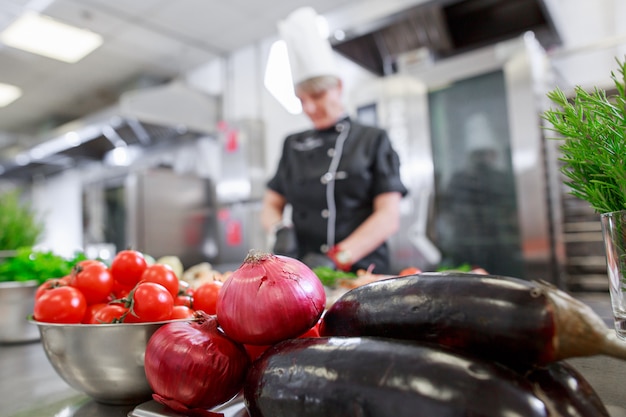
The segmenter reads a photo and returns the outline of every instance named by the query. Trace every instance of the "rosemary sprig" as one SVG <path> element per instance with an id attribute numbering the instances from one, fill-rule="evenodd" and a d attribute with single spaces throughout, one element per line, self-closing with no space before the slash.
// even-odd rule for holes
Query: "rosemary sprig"
<path id="1" fill-rule="evenodd" d="M 547 94 L 548 98 L 560 108 L 546 110 L 541 117 L 552 125 L 544 128 L 558 133 L 560 137 L 551 138 L 564 140 L 560 148 L 562 152 L 560 159 L 563 163 L 561 171 L 566 178 L 565 184 L 569 186 L 571 194 L 588 202 L 597 213 L 606 213 L 626 209 L 626 80 L 626 63 L 616 59 L 619 66 L 618 72 L 610 72 L 618 93 L 610 96 L 603 90 L 596 87 L 591 94 L 579 86 L 575 87 L 573 100 L 569 101 L 563 91 L 557 88 Z"/>

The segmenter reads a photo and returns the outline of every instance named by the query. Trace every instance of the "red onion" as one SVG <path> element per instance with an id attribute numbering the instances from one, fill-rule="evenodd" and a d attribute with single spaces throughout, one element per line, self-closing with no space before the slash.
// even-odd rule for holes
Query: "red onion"
<path id="1" fill-rule="evenodd" d="M 311 269 L 303 263 L 293 258 L 265 253 L 251 252 L 238 269 L 231 274 L 222 287 L 217 302 L 217 316 L 220 326 L 229 337 L 243 344 L 258 345 L 271 345 L 283 340 L 299 336 L 310 328 L 317 322 L 324 310 L 326 299 L 325 291 L 319 279 Z"/>
<path id="2" fill-rule="evenodd" d="M 202 312 L 197 312 L 198 321 L 181 321 L 168 323 L 159 328 L 148 341 L 145 354 L 145 371 L 148 382 L 154 392 L 153 399 L 184 415 L 219 415 L 205 411 L 231 399 L 241 390 L 249 362 L 247 354 L 242 345 L 231 340 L 219 330 L 215 316 L 209 316 Z"/>

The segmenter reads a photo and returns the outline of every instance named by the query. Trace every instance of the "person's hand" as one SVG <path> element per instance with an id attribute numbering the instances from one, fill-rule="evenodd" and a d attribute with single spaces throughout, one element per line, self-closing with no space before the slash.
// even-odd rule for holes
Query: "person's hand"
<path id="1" fill-rule="evenodd" d="M 352 257 L 349 251 L 342 249 L 337 245 L 335 245 L 327 252 L 327 256 L 333 261 L 337 269 L 345 272 L 349 272 L 353 266 L 353 262 Z"/>
<path id="2" fill-rule="evenodd" d="M 274 238 L 273 252 L 274 254 L 287 256 L 295 258 L 297 255 L 298 247 L 296 237 L 295 230 L 292 226 L 288 225 L 282 225 L 276 229 L 274 233 L 275 240 Z"/>

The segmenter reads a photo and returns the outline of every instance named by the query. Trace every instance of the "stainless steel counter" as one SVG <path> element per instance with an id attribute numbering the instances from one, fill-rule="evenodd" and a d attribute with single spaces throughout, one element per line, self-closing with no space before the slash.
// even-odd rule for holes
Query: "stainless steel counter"
<path id="1" fill-rule="evenodd" d="M 55 372 L 45 355 L 41 343 L 37 342 L 31 342 L 22 344 L 0 345 L 0 368 L 1 372 L 0 385 L 0 416 L 4 417 L 15 416 L 25 417 L 64 416 L 125 416 L 134 406 L 107 406 L 94 401 L 70 387 Z"/>
<path id="2" fill-rule="evenodd" d="M 127 405 L 108 405 L 97 402 L 72 388 L 59 377 L 48 360 L 40 342 L 31 342 L 18 344 L 0 344 L 0 417 L 125 417 L 136 410 L 136 406 L 143 406 L 132 417 L 140 417 L 160 415 L 171 417 L 182 417 L 174 412 L 154 414 L 163 407 L 152 401 L 143 404 Z M 219 410 L 227 417 L 242 417 L 248 413 L 241 413 L 244 404 L 239 400 L 230 403 L 229 407 Z"/>
<path id="3" fill-rule="evenodd" d="M 41 343 L 37 342 L 0 345 L 0 417 L 126 417 L 136 406 L 115 406 L 100 404 L 70 387 L 58 376 L 46 358 Z M 569 361 L 583 374 L 598 393 L 606 405 L 612 417 L 626 417 L 626 361 L 600 356 L 588 358 L 577 358 Z M 610 325 L 610 308 L 608 296 L 596 293 L 581 295 L 579 298 L 588 303 Z M 235 407 L 230 414 L 240 416 Z"/>

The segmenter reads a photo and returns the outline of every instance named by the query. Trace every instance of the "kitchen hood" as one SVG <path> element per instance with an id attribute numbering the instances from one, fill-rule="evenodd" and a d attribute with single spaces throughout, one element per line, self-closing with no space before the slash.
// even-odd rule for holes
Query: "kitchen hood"
<path id="1" fill-rule="evenodd" d="M 424 2 L 380 19 L 364 24 L 335 31 L 330 40 L 335 51 L 377 75 L 389 75 L 398 71 L 398 59 L 405 54 L 412 54 L 419 59 L 430 61 L 442 59 L 514 38 L 528 31 L 534 32 L 535 36 L 545 49 L 560 45 L 561 40 L 546 0 L 434 0 Z"/>
<path id="2" fill-rule="evenodd" d="M 216 134 L 217 124 L 221 117 L 221 104 L 218 97 L 211 96 L 189 87 L 178 80 L 167 84 L 125 92 L 120 97 L 116 105 L 61 126 L 41 136 L 32 147 L 23 150 L 9 160 L 0 160 L 0 179 L 29 180 L 38 176 L 49 176 L 87 162 L 101 161 L 116 148 L 124 148 L 137 150 L 170 144 L 185 139 Z"/>

